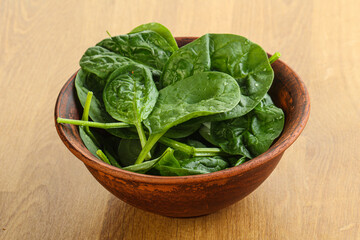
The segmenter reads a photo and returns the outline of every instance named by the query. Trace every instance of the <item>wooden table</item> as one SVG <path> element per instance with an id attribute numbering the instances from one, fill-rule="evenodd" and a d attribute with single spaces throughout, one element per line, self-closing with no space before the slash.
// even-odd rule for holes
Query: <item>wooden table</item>
<path id="1" fill-rule="evenodd" d="M 360 106 L 359 102 L 360 78 L 360 1 L 267 1 L 208 0 L 158 1 L 135 0 L 122 1 L 23 1 L 0 0 L 0 196 L 0 239 L 224 239 L 360 239 Z M 65 81 L 79 68 L 78 61 L 86 49 L 107 36 L 106 30 L 115 35 L 125 33 L 137 25 L 157 20 L 169 27 L 175 36 L 199 36 L 208 32 L 223 32 L 243 35 L 262 46 L 270 53 L 277 51 L 282 52 L 282 59 L 292 67 L 301 76 L 309 91 L 312 103 L 310 119 L 302 135 L 286 153 L 276 169 L 264 184 L 248 197 L 232 206 L 208 216 L 188 219 L 175 219 L 159 216 L 136 209 L 117 199 L 96 182 L 81 162 L 66 149 L 56 133 L 53 120 L 53 110 L 57 95 Z"/>

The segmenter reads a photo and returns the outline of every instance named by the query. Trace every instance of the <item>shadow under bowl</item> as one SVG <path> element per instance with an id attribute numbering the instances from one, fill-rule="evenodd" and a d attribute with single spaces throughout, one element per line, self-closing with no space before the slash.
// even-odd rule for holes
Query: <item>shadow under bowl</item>
<path id="1" fill-rule="evenodd" d="M 277 60 L 272 66 L 275 73 L 273 84 L 269 92 L 275 104 L 285 112 L 285 125 L 281 135 L 266 152 L 255 158 L 236 167 L 208 174 L 177 177 L 154 176 L 129 172 L 107 164 L 92 155 L 84 145 L 79 135 L 78 127 L 71 125 L 63 125 L 56 122 L 57 117 L 76 119 L 81 119 L 82 108 L 78 101 L 74 81 L 76 73 L 68 80 L 60 92 L 55 107 L 55 123 L 58 134 L 65 145 L 73 154 L 83 162 L 95 179 L 109 191 L 123 201 L 135 207 L 161 215 L 175 217 L 194 217 L 212 213 L 237 202 L 255 190 L 272 172 L 288 147 L 297 139 L 304 128 L 309 117 L 310 109 L 309 95 L 304 84 L 296 73 L 281 60 Z M 180 47 L 196 39 L 195 37 L 178 37 L 176 39 Z"/>

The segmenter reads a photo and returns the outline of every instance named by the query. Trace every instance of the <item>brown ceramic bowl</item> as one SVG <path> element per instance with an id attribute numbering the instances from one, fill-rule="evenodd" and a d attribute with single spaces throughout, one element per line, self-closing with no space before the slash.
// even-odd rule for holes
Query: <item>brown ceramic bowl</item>
<path id="1" fill-rule="evenodd" d="M 125 202 L 135 207 L 161 215 L 175 217 L 191 217 L 209 214 L 235 203 L 255 190 L 272 172 L 288 147 L 297 139 L 304 128 L 309 116 L 310 106 L 308 92 L 297 74 L 281 60 L 277 60 L 272 66 L 275 73 L 274 81 L 270 93 L 276 105 L 284 109 L 286 121 L 284 129 L 281 135 L 274 143 L 269 150 L 257 157 L 239 166 L 208 174 L 178 177 L 169 177 L 145 175 L 126 171 L 107 164 L 94 157 L 85 147 L 79 135 L 78 128 L 72 125 L 62 125 L 56 123 L 57 117 L 80 119 L 82 109 L 77 99 L 74 83 L 76 73 L 66 82 L 57 99 L 55 110 L 55 123 L 58 134 L 68 149 L 78 158 L 82 161 L 99 183 L 103 185 L 106 189 Z M 176 39 L 181 47 L 197 38 L 180 37 Z"/>

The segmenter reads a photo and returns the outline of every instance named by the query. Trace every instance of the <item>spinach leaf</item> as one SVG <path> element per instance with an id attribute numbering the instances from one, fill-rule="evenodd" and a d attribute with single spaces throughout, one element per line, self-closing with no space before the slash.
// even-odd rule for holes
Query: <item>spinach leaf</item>
<path id="1" fill-rule="evenodd" d="M 207 117 L 198 118 L 195 122 L 214 121 L 229 119 L 241 116 L 252 110 L 261 100 L 271 86 L 274 75 L 265 51 L 258 45 L 241 36 L 229 34 L 207 34 L 174 52 L 165 66 L 160 80 L 163 87 L 202 71 L 217 71 L 226 73 L 234 77 L 237 81 L 241 90 L 241 99 L 236 107 L 230 111 L 223 113 Z"/>
<path id="2" fill-rule="evenodd" d="M 129 166 L 134 164 L 138 156 L 142 149 L 140 141 L 137 139 L 121 139 L 118 149 L 119 160 L 122 166 Z"/>
<path id="3" fill-rule="evenodd" d="M 265 152 L 270 146 L 274 139 L 280 135 L 284 125 L 284 114 L 282 110 L 274 105 L 269 95 L 266 96 L 251 112 L 241 117 L 233 119 L 217 122 L 212 122 L 211 127 L 211 133 L 212 139 L 218 143 L 225 152 L 236 155 L 241 155 L 251 159 Z"/>
<path id="4" fill-rule="evenodd" d="M 181 161 L 181 167 L 184 168 L 208 173 L 218 171 L 225 169 L 229 165 L 222 157 L 218 156 L 213 156 L 215 157 L 196 157 Z"/>
<path id="5" fill-rule="evenodd" d="M 177 82 L 159 91 L 159 97 L 152 112 L 144 122 L 150 132 L 150 137 L 136 161 L 136 165 L 140 163 L 144 160 L 146 155 L 166 131 L 172 127 L 195 117 L 209 115 L 230 110 L 237 104 L 240 97 L 240 91 L 237 83 L 232 77 L 226 74 L 217 72 L 203 72 Z"/>
<path id="6" fill-rule="evenodd" d="M 129 58 L 134 61 L 143 64 L 147 66 L 161 71 L 168 59 L 173 53 L 173 48 L 169 44 L 162 36 L 157 33 L 153 31 L 149 30 L 145 31 L 112 37 L 109 39 L 105 39 L 97 44 L 97 45 L 105 48 L 122 56 Z"/>
<path id="7" fill-rule="evenodd" d="M 249 160 L 249 159 L 244 156 L 239 157 L 241 158 L 235 157 L 230 157 L 227 159 L 230 164 L 231 168 L 232 167 L 238 166 L 245 162 Z"/>
<path id="8" fill-rule="evenodd" d="M 101 148 L 104 149 L 105 153 L 109 160 L 109 162 L 107 163 L 120 168 L 121 167 L 118 163 L 116 159 L 117 159 L 117 155 L 114 150 L 114 145 L 118 145 L 118 141 L 117 138 L 109 136 L 105 137 L 95 132 L 92 132 L 93 136 L 91 136 L 85 131 L 85 127 L 81 126 L 79 126 L 79 135 L 87 149 L 96 157 L 101 160 L 103 160 L 97 155 L 97 151 Z M 93 137 L 95 136 L 96 141 L 101 143 L 101 146 L 99 146 L 95 143 Z"/>
<path id="9" fill-rule="evenodd" d="M 169 148 L 165 150 L 161 156 L 155 159 L 148 161 L 146 161 L 140 164 L 132 165 L 125 167 L 122 169 L 126 170 L 139 173 L 145 173 L 152 169 L 159 161 L 165 158 L 167 158 L 171 153 L 171 155 L 173 154 L 173 150 L 170 148 Z"/>
<path id="10" fill-rule="evenodd" d="M 137 64 L 130 64 L 119 68 L 111 74 L 104 89 L 103 98 L 107 112 L 114 118 L 117 120 L 136 125 L 148 117 L 156 102 L 158 96 L 158 92 L 152 78 L 152 76 L 149 70 Z"/>
<path id="11" fill-rule="evenodd" d="M 255 107 L 265 95 L 269 89 L 272 83 L 274 77 L 274 73 L 269 62 L 266 52 L 258 45 L 241 36 L 229 34 L 211 34 L 211 38 L 213 47 L 211 50 L 211 69 L 215 71 L 221 71 L 229 74 L 235 78 L 239 84 L 242 94 L 240 102 L 236 109 L 232 110 L 231 118 L 244 115 Z M 224 113 L 223 119 L 228 118 Z"/>
<path id="12" fill-rule="evenodd" d="M 197 148 L 207 148 L 207 146 L 201 142 L 193 139 L 187 139 L 187 144 L 190 146 Z"/>
<path id="13" fill-rule="evenodd" d="M 160 86 L 164 87 L 168 86 L 176 82 L 191 76 L 197 73 L 208 71 L 210 70 L 210 65 L 209 42 L 209 35 L 207 34 L 194 41 L 182 47 L 178 50 L 174 52 L 165 65 L 160 80 Z"/>
<path id="14" fill-rule="evenodd" d="M 100 78 L 105 80 L 113 71 L 122 66 L 133 63 L 135 62 L 130 59 L 122 56 L 99 46 L 97 46 L 88 48 L 80 60 L 80 64 L 81 68 L 87 72 L 92 73 L 96 75 Z"/>
<path id="15" fill-rule="evenodd" d="M 189 136 L 195 132 L 200 128 L 201 124 L 199 123 L 191 124 L 193 123 L 188 124 L 188 122 L 184 122 L 184 123 L 177 125 L 171 128 L 166 132 L 164 136 L 166 137 L 173 138 L 184 138 Z"/>
<path id="16" fill-rule="evenodd" d="M 204 139 L 210 143 L 215 146 L 219 146 L 218 143 L 213 140 L 211 135 L 210 130 L 211 123 L 206 122 L 205 124 L 204 122 L 199 130 L 199 133 Z"/>
<path id="17" fill-rule="evenodd" d="M 79 133 L 80 137 L 82 140 L 85 146 L 93 155 L 99 159 L 100 159 L 97 155 L 96 153 L 99 148 L 94 142 L 92 138 L 86 133 L 84 128 L 83 126 L 79 126 Z"/>
<path id="18" fill-rule="evenodd" d="M 176 41 L 171 33 L 166 27 L 159 23 L 154 22 L 150 22 L 152 23 L 143 24 L 133 29 L 130 33 L 134 33 L 141 32 L 147 30 L 151 30 L 157 33 L 163 37 L 169 44 L 173 49 L 174 51 L 178 49 L 178 46 Z"/>
<path id="19" fill-rule="evenodd" d="M 155 84 L 152 79 L 152 76 L 149 70 L 137 64 L 130 64 L 119 68 L 111 74 L 104 89 L 103 98 L 105 104 L 106 110 L 111 116 L 117 120 L 125 122 L 125 123 L 134 124 L 137 130 L 142 147 L 146 142 L 146 137 L 141 122 L 148 117 L 156 102 L 158 94 Z"/>
<path id="20" fill-rule="evenodd" d="M 140 143 L 139 139 L 121 139 L 120 143 L 118 144 L 117 151 L 118 159 L 122 166 L 129 166 L 134 164 L 138 156 L 142 149 L 141 143 Z M 161 152 L 162 153 L 157 155 L 157 156 L 161 156 L 161 155 L 167 147 L 164 147 Z M 155 151 L 151 151 L 151 155 L 153 155 Z M 156 148 L 152 149 L 155 150 L 155 149 Z"/>
<path id="21" fill-rule="evenodd" d="M 111 117 L 106 111 L 105 106 L 103 100 L 103 91 L 106 81 L 96 76 L 96 75 L 85 72 L 83 69 L 80 69 L 77 74 L 75 80 L 75 87 L 77 92 L 78 98 L 84 108 L 88 92 L 91 91 L 93 92 L 93 95 L 90 107 L 89 114 L 90 117 L 93 121 L 105 123 L 116 122 L 116 120 Z M 107 131 L 112 134 L 119 137 L 129 139 L 138 138 L 135 129 L 135 132 L 125 128 L 120 129 L 108 129 Z"/>
<path id="22" fill-rule="evenodd" d="M 175 157 L 173 151 L 160 160 L 154 167 L 159 171 L 162 176 L 181 176 L 201 174 L 209 173 L 225 169 L 229 164 L 221 158 L 217 156 L 213 157 L 199 157 L 191 158 L 179 161 Z"/>
<path id="23" fill-rule="evenodd" d="M 230 76 L 226 74 L 217 72 L 203 72 L 181 80 L 159 91 L 159 97 L 152 112 L 144 122 L 151 134 L 163 133 L 172 127 L 195 117 L 209 115 L 230 110 L 237 104 L 240 97 L 240 93 L 239 88 L 235 80 Z"/>

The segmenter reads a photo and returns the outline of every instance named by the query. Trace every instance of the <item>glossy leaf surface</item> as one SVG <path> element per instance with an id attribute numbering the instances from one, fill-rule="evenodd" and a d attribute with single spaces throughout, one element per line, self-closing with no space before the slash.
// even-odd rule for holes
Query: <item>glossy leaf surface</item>
<path id="1" fill-rule="evenodd" d="M 84 70 L 80 69 L 77 74 L 75 80 L 75 87 L 77 92 L 78 98 L 82 106 L 84 107 L 86 100 L 87 95 L 89 91 L 93 91 L 93 95 L 90 107 L 89 114 L 90 117 L 93 121 L 105 123 L 116 122 L 116 120 L 109 115 L 106 110 L 103 100 L 103 90 L 106 84 L 106 80 L 100 78 L 93 74 L 87 73 Z M 123 138 L 131 139 L 134 138 L 139 138 L 135 131 L 131 131 L 128 129 L 124 128 L 122 129 L 108 129 L 107 131 L 116 136 Z"/>
<path id="2" fill-rule="evenodd" d="M 269 95 L 266 96 L 251 112 L 241 117 L 219 122 L 212 122 L 211 127 L 211 135 L 213 140 L 219 144 L 224 151 L 231 154 L 244 156 L 250 159 L 259 155 L 266 151 L 274 140 L 276 138 L 280 135 L 284 125 L 284 112 L 273 104 Z"/>
<path id="3" fill-rule="evenodd" d="M 158 94 L 155 84 L 152 79 L 152 76 L 149 70 L 136 64 L 130 64 L 117 69 L 111 74 L 104 89 L 104 93 L 103 98 L 107 112 L 115 119 L 123 122 L 135 124 L 141 122 L 148 117 L 156 102 Z"/>
<path id="4" fill-rule="evenodd" d="M 153 31 L 148 30 L 145 31 L 123 35 L 115 36 L 110 39 L 105 39 L 97 44 L 97 45 L 105 48 L 122 56 L 129 58 L 134 61 L 145 65 L 150 67 L 161 71 L 168 59 L 173 53 L 173 48 L 169 44 L 162 36 L 157 33 Z"/>
<path id="5" fill-rule="evenodd" d="M 224 73 L 212 72 L 204 72 L 189 77 L 175 83 L 159 91 L 159 96 L 155 106 L 152 112 L 144 122 L 150 131 L 150 134 L 154 134 L 163 132 L 176 125 L 195 117 L 209 115 L 230 110 L 237 104 L 240 98 L 240 91 L 237 83 L 232 77 Z"/>
<path id="6" fill-rule="evenodd" d="M 229 34 L 207 34 L 179 49 L 171 56 L 164 69 L 161 78 L 161 83 L 163 87 L 202 71 L 218 71 L 226 73 L 234 77 L 237 81 L 241 89 L 241 99 L 236 107 L 228 112 L 207 117 L 207 121 L 218 121 L 238 117 L 243 115 L 252 110 L 264 96 L 272 84 L 274 74 L 269 62 L 266 52 L 258 45 L 241 36 Z M 199 118 L 197 122 L 204 122 L 205 118 Z"/>
<path id="7" fill-rule="evenodd" d="M 176 41 L 170 31 L 166 27 L 159 23 L 154 22 L 150 22 L 152 23 L 143 24 L 133 29 L 130 33 L 134 33 L 141 32 L 147 30 L 151 30 L 157 33 L 163 37 L 169 44 L 173 49 L 174 51 L 178 49 L 178 45 L 177 45 Z"/>
<path id="8" fill-rule="evenodd" d="M 155 168 L 159 171 L 161 175 L 166 176 L 181 176 L 202 174 L 209 173 L 225 169 L 229 164 L 220 157 L 198 157 L 182 160 L 180 161 L 176 159 L 173 153 L 167 155 L 156 164 Z"/>

